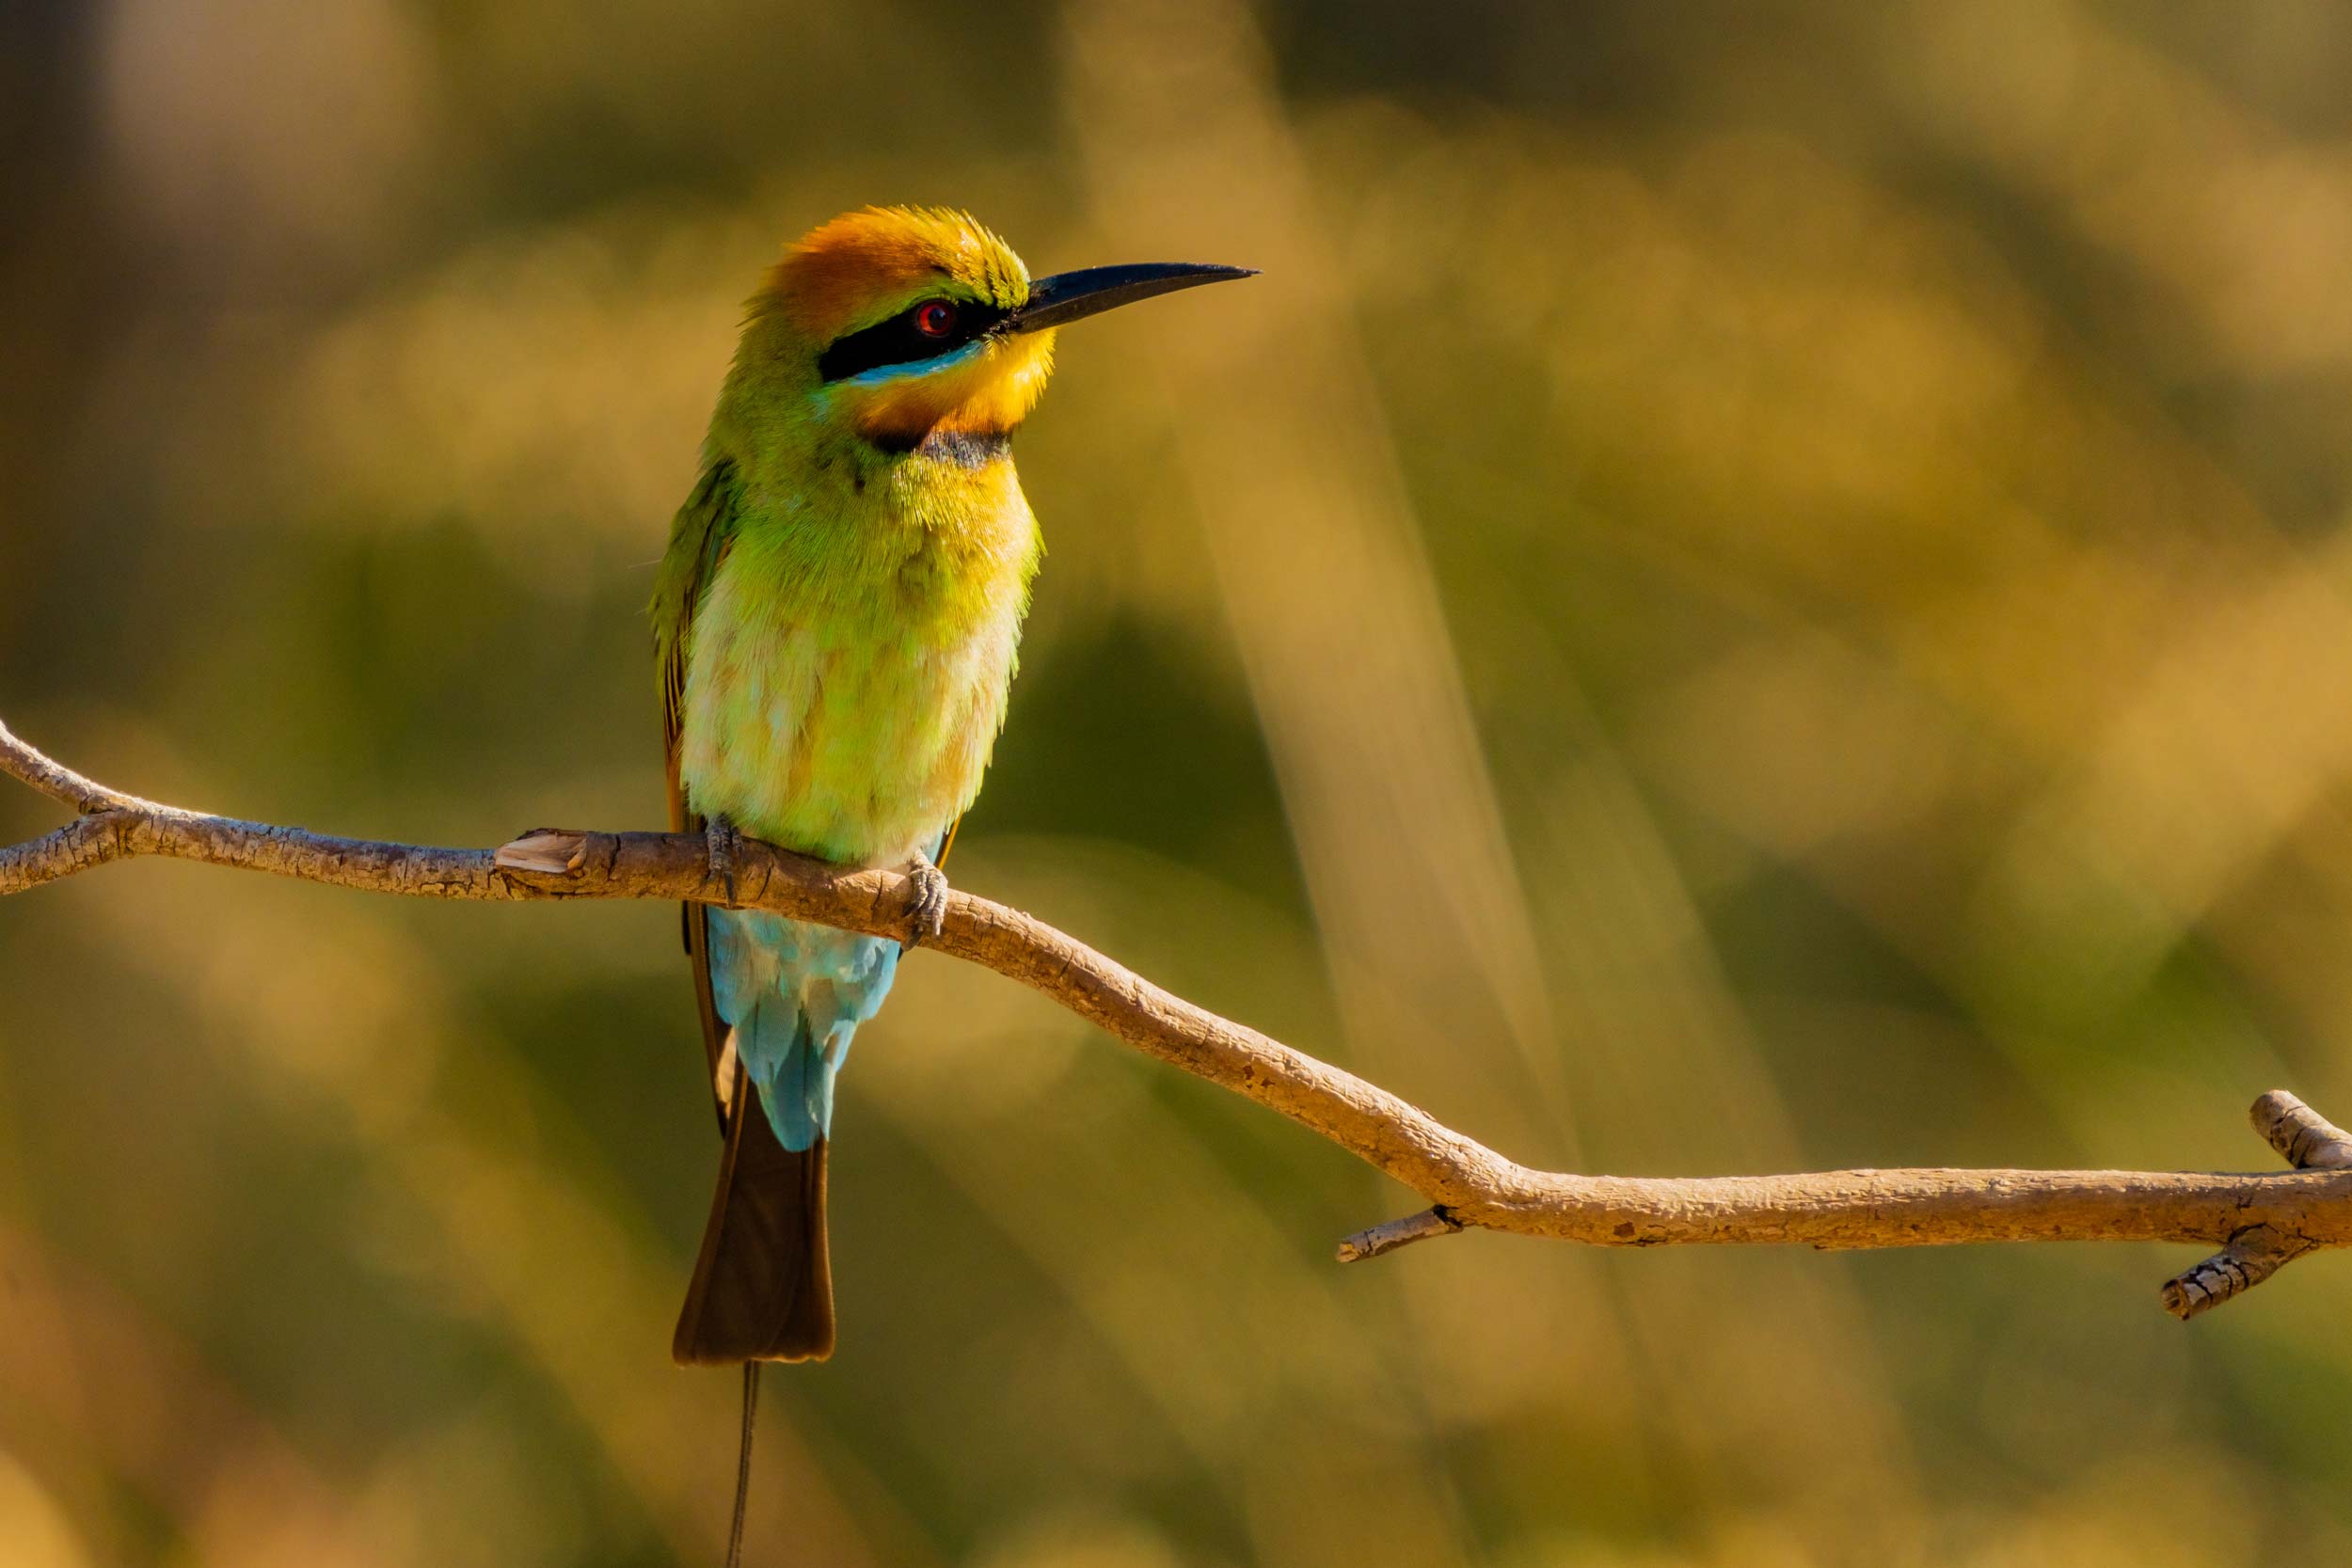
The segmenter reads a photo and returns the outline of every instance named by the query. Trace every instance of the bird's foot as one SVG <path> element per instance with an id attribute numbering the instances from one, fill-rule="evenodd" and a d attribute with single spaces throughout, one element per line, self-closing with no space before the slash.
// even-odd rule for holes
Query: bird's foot
<path id="1" fill-rule="evenodd" d="M 908 910 L 906 945 L 912 948 L 941 935 L 948 901 L 949 884 L 944 873 L 927 856 L 918 853 L 907 874 L 914 888 Z"/>
<path id="2" fill-rule="evenodd" d="M 725 894 L 725 904 L 734 906 L 737 896 L 736 867 L 743 840 L 740 832 L 726 816 L 717 815 L 707 819 L 705 829 L 707 865 L 710 873 L 720 879 Z"/>

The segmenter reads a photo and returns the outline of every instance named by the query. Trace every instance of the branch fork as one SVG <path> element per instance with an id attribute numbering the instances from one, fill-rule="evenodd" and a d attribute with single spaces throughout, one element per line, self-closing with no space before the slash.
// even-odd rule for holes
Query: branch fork
<path id="1" fill-rule="evenodd" d="M 1526 1168 L 1446 1126 L 1392 1093 L 1171 994 L 1029 914 L 952 889 L 933 947 L 1032 987 L 1135 1048 L 1280 1114 L 1415 1190 L 1431 1207 L 1355 1233 L 1339 1244 L 1342 1262 L 1375 1258 L 1412 1243 L 1474 1227 L 1601 1245 L 1801 1243 L 1821 1248 L 1876 1248 L 2007 1241 L 2163 1241 L 2219 1249 L 2163 1287 L 2165 1308 L 2185 1320 L 2242 1294 L 2305 1252 L 2352 1243 L 2352 1137 L 2282 1090 L 2254 1102 L 2254 1127 L 2294 1168 L 2270 1174 L 1923 1168 L 1692 1179 L 1590 1176 Z M 747 838 L 731 859 L 732 889 L 713 870 L 703 835 L 535 829 L 493 850 L 436 847 L 342 838 L 182 810 L 109 789 L 46 756 L 0 726 L 0 770 L 78 814 L 74 822 L 0 852 L 0 895 L 19 893 L 122 859 L 153 855 L 273 873 L 361 891 L 487 902 L 612 897 L 727 903 L 877 936 L 901 937 L 919 890 L 912 878 L 879 869 L 842 870 Z"/>
<path id="2" fill-rule="evenodd" d="M 2184 1321 L 2221 1305 L 2269 1278 L 2287 1263 L 2324 1244 L 2269 1224 L 2257 1224 L 2234 1233 L 2221 1250 L 2165 1284 L 2160 1296 L 2166 1311 Z M 2329 1122 L 2290 1092 L 2276 1089 L 2258 1098 L 2249 1115 L 2254 1130 L 2295 1168 L 2301 1170 L 2352 1170 L 2352 1134 Z"/>

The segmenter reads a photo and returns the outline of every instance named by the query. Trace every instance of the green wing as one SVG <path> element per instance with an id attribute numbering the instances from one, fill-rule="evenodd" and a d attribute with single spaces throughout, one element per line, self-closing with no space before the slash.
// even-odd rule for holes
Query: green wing
<path id="1" fill-rule="evenodd" d="M 662 702 L 666 784 L 670 824 L 673 832 L 699 832 L 703 823 L 688 807 L 679 773 L 679 752 L 685 676 L 693 614 L 734 538 L 740 493 L 732 464 L 723 460 L 709 466 L 674 521 L 669 546 L 661 562 L 649 612 L 655 633 Z M 691 961 L 707 1056 L 707 1072 L 723 1129 L 726 1121 L 726 1099 L 717 1083 L 727 1030 L 716 1013 L 710 977 L 707 926 L 698 904 L 687 903 L 681 912 L 685 946 Z"/>
<path id="2" fill-rule="evenodd" d="M 716 1013 L 711 982 L 707 920 L 700 904 L 687 903 L 682 919 L 707 1056 L 706 1082 L 711 1088 L 724 1148 L 712 1209 L 672 1348 L 681 1365 L 824 1358 L 834 1346 L 834 1312 L 824 1218 L 827 1145 L 821 1138 L 802 1154 L 783 1150 L 740 1065 L 726 1056 L 728 1029 Z M 736 534 L 741 494 L 731 464 L 712 463 L 676 516 L 651 605 L 662 688 L 669 811 L 674 831 L 700 831 L 701 820 L 689 810 L 678 770 L 683 696 L 693 619 Z"/>
<path id="3" fill-rule="evenodd" d="M 678 774 L 678 754 L 684 686 L 692 616 L 735 536 L 739 491 L 732 463 L 722 459 L 709 466 L 674 519 L 670 541 L 660 567 L 649 612 L 654 629 L 661 688 L 671 827 L 675 831 L 687 831 L 691 826 Z"/>

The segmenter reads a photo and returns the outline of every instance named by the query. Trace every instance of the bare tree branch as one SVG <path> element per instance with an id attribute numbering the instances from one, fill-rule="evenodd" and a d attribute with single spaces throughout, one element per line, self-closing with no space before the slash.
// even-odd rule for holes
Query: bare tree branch
<path id="1" fill-rule="evenodd" d="M 2221 1252 L 2164 1286 L 2163 1304 L 2185 1319 L 2242 1292 L 2305 1251 L 2352 1243 L 2352 1137 L 2280 1090 L 2255 1102 L 2255 1129 L 2299 1168 L 2272 1174 L 1927 1168 L 1714 1178 L 1616 1178 L 1530 1170 L 1439 1123 L 1393 1094 L 1175 996 L 1032 916 L 957 890 L 932 946 L 1030 986 L 1139 1050 L 1270 1108 L 1378 1168 L 1431 1202 L 1431 1210 L 1363 1230 L 1341 1244 L 1342 1260 L 1368 1258 L 1471 1227 L 1610 1246 L 1795 1243 L 1824 1248 L 1873 1248 L 2005 1241 L 2159 1241 L 2217 1246 Z M 84 815 L 46 836 L 0 851 L 0 895 L 18 893 L 123 858 L 152 855 L 252 869 L 366 891 L 472 901 L 616 898 L 730 902 L 701 836 L 534 830 L 498 850 L 441 848 L 340 838 L 181 810 L 120 794 L 56 763 L 0 726 L 0 769 Z M 733 903 L 872 935 L 901 936 L 913 884 L 892 871 L 839 869 L 748 840 L 732 866 Z"/>

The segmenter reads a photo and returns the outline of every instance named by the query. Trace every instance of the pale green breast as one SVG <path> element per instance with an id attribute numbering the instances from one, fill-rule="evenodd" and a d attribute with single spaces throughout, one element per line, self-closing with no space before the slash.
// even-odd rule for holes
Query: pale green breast
<path id="1" fill-rule="evenodd" d="M 689 636 L 680 729 L 680 778 L 695 811 L 726 816 L 747 833 L 842 863 L 898 864 L 949 826 L 975 798 L 1004 717 L 1028 583 L 1039 554 L 1035 524 L 1007 459 L 975 471 L 924 463 L 821 521 L 798 505 L 773 519 L 746 516 L 694 613 Z"/>

